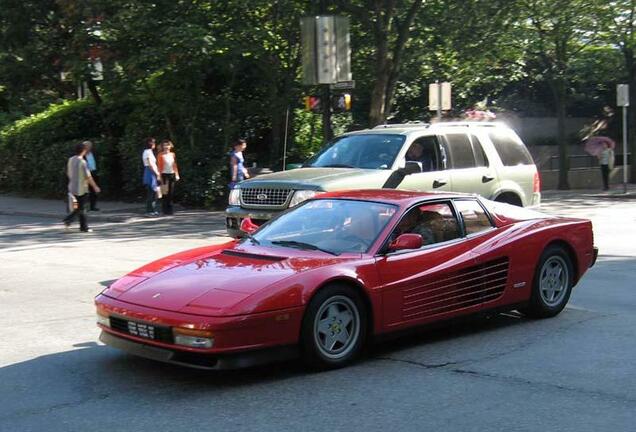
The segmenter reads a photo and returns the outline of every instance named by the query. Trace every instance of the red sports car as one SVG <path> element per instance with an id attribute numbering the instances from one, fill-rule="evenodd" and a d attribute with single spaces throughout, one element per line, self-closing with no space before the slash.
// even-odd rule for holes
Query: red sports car
<path id="1" fill-rule="evenodd" d="M 532 317 L 550 317 L 558 314 L 568 301 L 573 286 L 594 263 L 597 255 L 590 220 L 555 217 L 465 194 L 428 194 L 391 190 L 367 190 L 323 194 L 284 213 L 241 240 L 185 251 L 145 265 L 116 281 L 95 298 L 102 342 L 144 357 L 206 369 L 237 368 L 300 354 L 311 365 L 324 368 L 344 366 L 352 361 L 371 337 L 483 311 L 516 309 Z"/>

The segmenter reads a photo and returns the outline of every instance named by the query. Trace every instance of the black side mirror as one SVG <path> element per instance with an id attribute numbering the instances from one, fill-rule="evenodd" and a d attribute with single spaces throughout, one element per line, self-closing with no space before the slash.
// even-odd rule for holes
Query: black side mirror
<path id="1" fill-rule="evenodd" d="M 400 185 L 403 180 L 405 176 L 416 173 L 422 172 L 422 168 L 420 163 L 413 161 L 407 161 L 405 167 L 393 171 L 382 187 L 388 189 L 396 189 Z"/>

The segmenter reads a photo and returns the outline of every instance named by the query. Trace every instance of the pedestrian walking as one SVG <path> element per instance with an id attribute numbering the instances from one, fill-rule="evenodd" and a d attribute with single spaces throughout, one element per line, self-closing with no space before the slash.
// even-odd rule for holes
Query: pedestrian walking
<path id="1" fill-rule="evenodd" d="M 85 157 L 87 164 L 88 168 L 95 183 L 99 183 L 99 179 L 97 170 L 97 166 L 93 143 L 90 141 L 85 141 L 88 147 L 88 151 Z M 97 193 L 93 187 L 89 185 L 89 211 L 99 211 L 99 208 L 97 206 Z"/>
<path id="2" fill-rule="evenodd" d="M 611 169 L 613 168 L 614 156 L 613 150 L 610 147 L 609 142 L 603 142 L 603 147 L 602 151 L 598 154 L 599 163 L 601 171 L 603 184 L 603 190 L 605 191 L 609 190 L 609 174 Z"/>
<path id="3" fill-rule="evenodd" d="M 230 153 L 230 169 L 231 179 L 230 188 L 233 188 L 236 183 L 244 180 L 250 177 L 248 171 L 245 167 L 245 161 L 243 153 L 247 146 L 247 142 L 243 139 L 239 139 L 233 144 L 233 149 Z"/>
<path id="4" fill-rule="evenodd" d="M 158 159 L 158 168 L 161 175 L 162 201 L 162 212 L 167 215 L 172 215 L 174 211 L 173 208 L 173 200 L 175 183 L 180 180 L 180 177 L 173 143 L 168 139 L 162 141 L 160 146 L 161 150 Z"/>
<path id="5" fill-rule="evenodd" d="M 69 158 L 67 164 L 68 192 L 71 199 L 72 207 L 69 214 L 63 220 L 64 225 L 68 228 L 77 215 L 79 217 L 80 229 L 81 232 L 93 232 L 88 226 L 86 210 L 89 188 L 89 184 L 96 193 L 102 192 L 92 177 L 90 170 L 85 159 L 88 149 L 88 145 L 86 142 L 78 143 L 75 149 L 75 156 Z"/>
<path id="6" fill-rule="evenodd" d="M 143 178 L 143 183 L 147 190 L 146 197 L 146 215 L 151 216 L 159 216 L 156 207 L 157 199 L 161 198 L 160 179 L 160 174 L 158 170 L 156 158 L 154 152 L 156 146 L 156 142 L 155 138 L 150 137 L 146 139 L 146 148 L 142 154 L 142 159 L 144 167 Z"/>

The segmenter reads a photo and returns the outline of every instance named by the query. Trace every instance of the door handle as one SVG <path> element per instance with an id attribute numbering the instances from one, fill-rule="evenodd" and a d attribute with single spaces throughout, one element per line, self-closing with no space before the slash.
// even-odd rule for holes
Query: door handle
<path id="1" fill-rule="evenodd" d="M 447 184 L 447 181 L 444 179 L 437 179 L 433 181 L 433 188 L 438 188 Z"/>
<path id="2" fill-rule="evenodd" d="M 482 183 L 486 183 L 491 181 L 494 180 L 494 177 L 489 175 L 483 175 L 482 178 Z"/>

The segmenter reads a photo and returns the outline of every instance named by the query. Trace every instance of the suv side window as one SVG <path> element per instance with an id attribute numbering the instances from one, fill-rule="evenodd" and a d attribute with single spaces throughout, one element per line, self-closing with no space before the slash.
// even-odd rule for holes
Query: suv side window
<path id="1" fill-rule="evenodd" d="M 475 156 L 476 162 L 476 166 L 481 167 L 489 167 L 489 162 L 481 143 L 477 136 L 471 133 L 470 137 L 473 145 L 473 151 Z"/>
<path id="2" fill-rule="evenodd" d="M 505 166 L 526 165 L 534 164 L 532 158 L 526 147 L 516 135 L 512 131 L 498 128 L 494 128 L 487 133 Z"/>
<path id="3" fill-rule="evenodd" d="M 406 154 L 406 161 L 410 161 L 419 162 L 422 172 L 435 171 L 443 170 L 445 159 L 443 150 L 439 144 L 437 137 L 433 135 L 419 137 L 410 146 Z"/>
<path id="4" fill-rule="evenodd" d="M 493 226 L 486 212 L 476 200 L 463 199 L 461 200 L 455 200 L 455 205 L 462 219 L 466 235 L 469 235 L 481 232 L 492 228 Z"/>
<path id="5" fill-rule="evenodd" d="M 446 139 L 449 145 L 453 163 L 453 168 L 457 169 L 468 168 L 472 168 L 476 166 L 476 163 L 470 139 L 467 134 L 461 133 L 446 133 Z"/>

